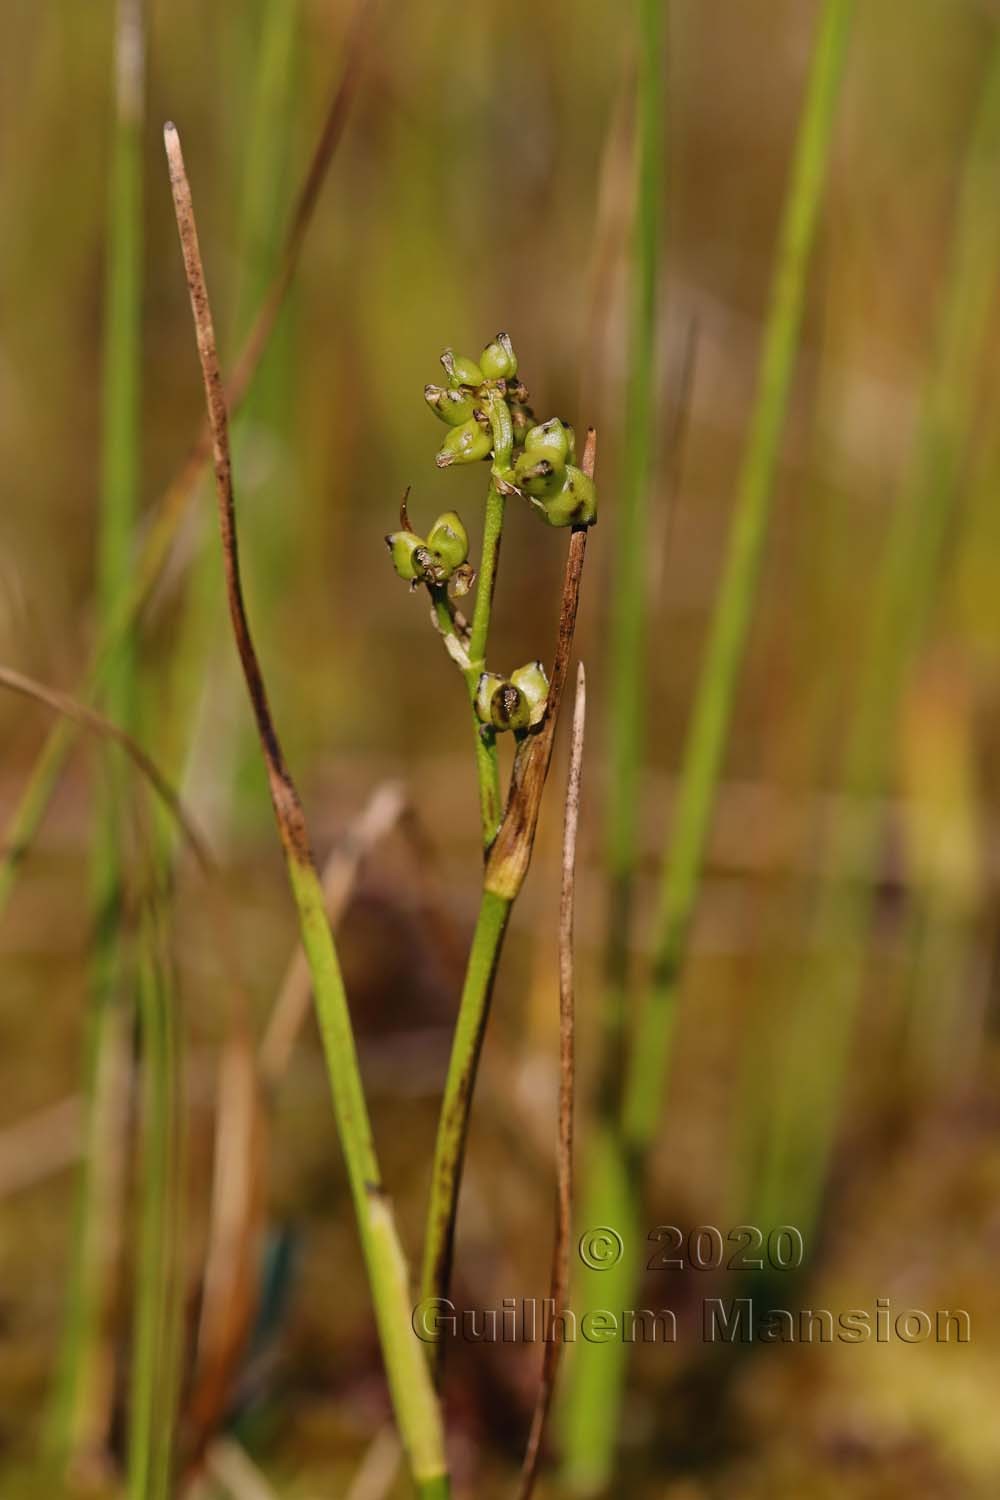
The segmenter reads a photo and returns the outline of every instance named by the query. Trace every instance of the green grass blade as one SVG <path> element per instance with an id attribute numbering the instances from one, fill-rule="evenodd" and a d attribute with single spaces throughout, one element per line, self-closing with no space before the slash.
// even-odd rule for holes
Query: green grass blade
<path id="1" fill-rule="evenodd" d="M 144 84 L 144 0 L 118 0 L 114 42 L 114 111 L 106 245 L 100 502 L 97 563 L 99 632 L 108 632 L 130 583 L 140 475 L 140 418 L 142 210 L 142 132 Z M 85 1087 L 95 1124 L 88 1134 L 93 1149 L 118 1157 L 96 1122 L 107 1118 L 108 1106 L 97 1097 L 102 1078 L 117 1084 L 101 1059 L 105 1047 L 114 1047 L 121 1023 L 104 1012 L 122 1005 L 126 966 L 120 922 L 122 875 L 120 863 L 121 810 L 125 803 L 127 771 L 123 755 L 113 750 L 101 781 L 91 865 L 91 901 L 94 920 L 89 999 L 97 1014 L 91 1060 Z M 68 1319 L 57 1402 L 57 1448 L 66 1455 L 77 1446 L 87 1450 L 100 1446 L 107 1435 L 95 1429 L 108 1419 L 103 1402 L 93 1400 L 88 1385 L 100 1361 L 97 1344 L 107 1335 L 103 1325 L 108 1293 L 106 1278 L 115 1273 L 101 1249 L 105 1235 L 92 1221 L 102 1195 L 95 1180 L 105 1168 L 89 1158 L 82 1175 Z M 104 699 L 108 714 L 127 733 L 134 728 L 136 694 L 135 633 L 121 632 L 105 666 Z M 55 764 L 47 744 L 42 765 Z M 57 732 L 58 743 L 69 742 L 63 725 Z"/>
<path id="2" fill-rule="evenodd" d="M 729 549 L 715 607 L 682 764 L 677 812 L 660 886 L 651 982 L 631 1046 L 622 1109 L 622 1138 L 606 1143 L 585 1198 L 594 1223 L 617 1228 L 626 1243 L 619 1288 L 609 1288 L 606 1274 L 582 1288 L 584 1306 L 598 1294 L 603 1307 L 614 1292 L 629 1306 L 639 1260 L 638 1195 L 629 1178 L 641 1179 L 641 1165 L 660 1118 L 667 1075 L 679 979 L 701 877 L 704 855 L 760 570 L 803 313 L 807 272 L 816 231 L 854 0 L 826 0 L 812 61 L 778 246 L 757 391 L 735 505 Z M 564 1426 L 569 1462 L 566 1476 L 576 1493 L 596 1493 L 608 1483 L 612 1469 L 625 1360 L 621 1352 L 581 1343 L 576 1352 L 571 1397 Z"/>
<path id="3" fill-rule="evenodd" d="M 128 1500 L 167 1500 L 173 1489 L 174 1430 L 178 1395 L 179 1367 L 178 1319 L 180 1310 L 178 1252 L 179 1181 L 178 1176 L 178 1052 L 176 1036 L 176 997 L 171 984 L 158 913 L 150 913 L 144 922 L 138 989 L 142 1059 L 142 1126 L 139 1162 L 139 1229 L 136 1261 L 127 1468 Z"/>
<path id="4" fill-rule="evenodd" d="M 893 731 L 909 671 L 922 640 L 934 599 L 950 520 L 962 475 L 978 389 L 977 372 L 987 347 L 990 307 L 996 295 L 1000 257 L 1000 203 L 995 186 L 1000 156 L 1000 46 L 991 57 L 962 179 L 951 264 L 940 310 L 935 364 L 927 383 L 913 465 L 896 506 L 875 600 L 868 647 L 862 654 L 856 708 L 845 755 L 843 786 L 863 815 L 843 821 L 833 831 L 827 883 L 816 916 L 812 949 L 815 953 L 789 1045 L 792 1068 L 766 1147 L 758 1210 L 764 1214 L 792 1215 L 804 1233 L 814 1220 L 832 1152 L 853 1025 L 862 984 L 875 895 L 870 873 L 876 869 L 882 829 L 863 809 L 884 790 L 891 766 Z M 870 872 L 852 884 L 845 871 Z"/>
<path id="5" fill-rule="evenodd" d="M 757 391 L 724 572 L 719 589 L 682 764 L 677 812 L 660 887 L 651 985 L 632 1055 L 624 1108 L 625 1135 L 632 1149 L 640 1151 L 650 1142 L 660 1115 L 680 973 L 698 890 L 740 669 L 744 656 L 770 514 L 782 433 L 787 413 L 805 299 L 807 272 L 815 237 L 854 0 L 827 0 L 816 44 L 778 248 Z"/>

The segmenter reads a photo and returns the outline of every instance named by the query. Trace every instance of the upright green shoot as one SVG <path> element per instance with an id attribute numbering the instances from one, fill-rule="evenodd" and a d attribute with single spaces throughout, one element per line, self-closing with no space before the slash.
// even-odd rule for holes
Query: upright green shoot
<path id="1" fill-rule="evenodd" d="M 650 991 L 632 1052 L 623 1113 L 625 1137 L 630 1151 L 643 1152 L 651 1142 L 661 1110 L 680 974 L 699 885 L 740 670 L 745 653 L 774 492 L 781 437 L 787 413 L 804 306 L 807 275 L 817 227 L 854 0 L 827 0 L 813 58 L 780 238 L 762 352 L 759 383 L 737 495 L 733 526 L 683 757 L 676 815 L 660 886 Z"/>
<path id="2" fill-rule="evenodd" d="M 127 1464 L 127 1500 L 166 1500 L 173 1493 L 175 1421 L 179 1391 L 178 1323 L 181 1310 L 179 1254 L 179 1055 L 176 1030 L 176 994 L 171 983 L 170 962 L 155 896 L 145 917 L 138 985 L 142 1053 L 141 1126 L 138 1253 L 136 1259 Z"/>
<path id="3" fill-rule="evenodd" d="M 93 939 L 90 991 L 91 1016 L 87 1092 L 89 1101 L 88 1148 L 80 1189 L 71 1290 L 56 1415 L 56 1448 L 63 1454 L 102 1447 L 110 1419 L 105 1382 L 99 1372 L 109 1292 L 116 1280 L 106 1225 L 97 1221 L 102 1212 L 118 1213 L 107 1201 L 111 1164 L 125 1159 L 107 1132 L 121 1128 L 118 1109 L 100 1090 L 120 1094 L 119 1065 L 125 1065 L 120 1041 L 128 1023 L 122 1015 L 127 962 L 122 927 L 121 810 L 125 801 L 125 763 L 117 752 L 110 753 L 100 785 L 91 864 Z M 142 259 L 142 138 L 144 87 L 144 0 L 118 0 L 114 33 L 113 98 L 104 293 L 104 327 L 100 497 L 97 570 L 98 630 L 107 632 L 130 585 L 140 474 L 141 263 Z M 109 715 L 126 733 L 135 726 L 135 632 L 121 632 L 108 658 L 104 679 L 104 700 Z"/>
<path id="4" fill-rule="evenodd" d="M 826 0 L 811 66 L 777 252 L 758 385 L 736 499 L 732 530 L 682 761 L 678 801 L 660 885 L 650 983 L 629 1053 L 619 1139 L 610 1143 L 596 1167 L 586 1202 L 596 1210 L 593 1222 L 610 1224 L 622 1234 L 626 1249 L 611 1286 L 605 1272 L 600 1295 L 605 1305 L 629 1306 L 639 1263 L 639 1200 L 643 1163 L 662 1111 L 680 979 L 759 576 L 802 319 L 808 267 L 816 231 L 854 0 Z M 619 1342 L 609 1346 L 579 1345 L 566 1433 L 568 1478 L 578 1493 L 595 1493 L 607 1483 L 612 1469 L 624 1372 L 624 1352 Z"/>
<path id="5" fill-rule="evenodd" d="M 868 648 L 860 656 L 858 694 L 845 753 L 843 785 L 863 813 L 859 820 L 844 819 L 832 830 L 828 878 L 815 918 L 813 959 L 789 1044 L 788 1086 L 781 1094 L 766 1147 L 758 1211 L 792 1216 L 804 1233 L 814 1220 L 830 1162 L 874 906 L 874 883 L 862 879 L 852 884 L 844 872 L 875 870 L 881 836 L 879 823 L 864 810 L 884 790 L 892 760 L 892 738 L 906 681 L 928 624 L 975 411 L 979 366 L 986 351 L 990 308 L 997 294 L 1000 253 L 1000 200 L 995 189 L 1000 156 L 1000 46 L 993 47 L 961 182 L 951 263 L 940 309 L 934 364 L 927 383 L 912 467 L 896 506 L 874 601 Z"/>

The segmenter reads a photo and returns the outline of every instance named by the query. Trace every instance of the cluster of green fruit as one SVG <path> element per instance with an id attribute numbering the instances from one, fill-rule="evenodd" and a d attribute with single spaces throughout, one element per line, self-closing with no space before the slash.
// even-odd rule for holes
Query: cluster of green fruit
<path id="1" fill-rule="evenodd" d="M 502 333 L 484 349 L 478 361 L 446 351 L 441 357 L 448 385 L 426 385 L 425 400 L 449 429 L 435 461 L 440 468 L 492 459 L 491 481 L 494 495 L 516 494 L 527 500 L 547 524 L 554 526 L 590 526 L 597 520 L 596 494 L 593 482 L 575 463 L 574 429 L 556 418 L 538 424 L 528 402 L 528 392 L 518 377 L 518 361 L 508 335 Z M 439 516 L 424 539 L 409 526 L 405 498 L 401 510 L 401 529 L 385 537 L 396 572 L 413 587 L 422 582 L 429 588 L 437 611 L 445 613 L 445 633 L 457 618 L 447 595 L 467 593 L 475 576 L 468 562 L 468 536 L 460 517 L 453 511 Z M 549 685 L 543 665 L 536 661 L 517 669 L 509 677 L 483 670 L 475 684 L 474 709 L 485 730 L 525 733 L 538 725 L 544 717 Z"/>
<path id="2" fill-rule="evenodd" d="M 441 360 L 448 378 L 447 386 L 427 385 L 424 398 L 450 429 L 435 459 L 439 467 L 496 458 L 494 430 L 488 403 L 499 394 L 508 408 L 512 433 L 511 464 L 495 470 L 496 481 L 527 499 L 550 526 L 592 525 L 597 519 L 596 491 L 592 480 L 575 465 L 575 436 L 572 428 L 555 417 L 538 425 L 528 403 L 528 393 L 518 376 L 518 361 L 508 336 L 502 333 L 485 348 L 478 361 L 446 351 Z"/>

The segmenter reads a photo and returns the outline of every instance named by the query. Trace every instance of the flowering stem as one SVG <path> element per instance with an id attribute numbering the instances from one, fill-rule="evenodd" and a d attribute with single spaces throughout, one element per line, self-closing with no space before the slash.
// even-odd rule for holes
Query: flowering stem
<path id="1" fill-rule="evenodd" d="M 465 1146 L 478 1063 L 488 1019 L 492 989 L 511 908 L 526 875 L 532 851 L 543 788 L 549 768 L 560 706 L 572 651 L 588 528 L 575 526 L 571 534 L 563 586 L 558 635 L 545 716 L 535 732 L 526 736 L 518 747 L 510 797 L 489 853 L 477 923 L 469 956 L 439 1120 L 424 1246 L 421 1294 L 424 1299 L 447 1297 Z M 592 478 L 596 456 L 596 436 L 589 432 L 582 468 Z M 440 1372 L 441 1345 L 431 1346 L 432 1369 Z"/>
<path id="2" fill-rule="evenodd" d="M 449 1064 L 436 1141 L 421 1280 L 422 1298 L 446 1296 L 449 1285 L 458 1195 L 475 1078 L 488 1017 L 493 984 L 512 901 L 484 889 L 469 956 Z M 440 1363 L 440 1345 L 433 1345 L 435 1368 Z"/>
<path id="3" fill-rule="evenodd" d="M 486 655 L 505 511 L 505 495 L 496 483 L 496 473 L 510 467 L 513 444 L 513 434 L 509 409 L 504 398 L 497 394 L 490 397 L 489 408 L 494 447 L 493 470 L 486 503 L 483 545 L 468 652 L 469 665 L 465 672 L 472 708 L 481 809 L 483 848 L 488 853 L 498 832 L 503 812 L 495 734 L 480 723 L 474 707 L 479 677 L 486 668 Z"/>

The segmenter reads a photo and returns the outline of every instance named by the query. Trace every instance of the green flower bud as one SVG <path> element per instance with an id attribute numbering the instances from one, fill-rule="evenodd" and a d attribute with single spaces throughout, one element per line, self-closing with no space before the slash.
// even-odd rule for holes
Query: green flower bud
<path id="1" fill-rule="evenodd" d="M 549 683 L 544 666 L 539 660 L 516 669 L 511 675 L 511 682 L 521 693 L 528 704 L 530 726 L 538 724 L 544 716 L 548 697 Z"/>
<path id="2" fill-rule="evenodd" d="M 561 488 L 564 480 L 564 470 L 561 465 L 556 466 L 551 459 L 525 449 L 515 462 L 513 470 L 515 484 L 520 491 L 534 498 L 541 499 L 556 495 Z"/>
<path id="3" fill-rule="evenodd" d="M 468 420 L 473 416 L 475 409 L 474 398 L 466 392 L 427 384 L 424 391 L 425 400 L 439 418 L 451 426 L 456 426 Z"/>
<path id="4" fill-rule="evenodd" d="M 385 540 L 396 572 L 405 581 L 414 582 L 423 576 L 421 560 L 415 556 L 420 551 L 426 552 L 426 544 L 423 539 L 411 531 L 402 530 L 386 535 Z"/>
<path id="5" fill-rule="evenodd" d="M 456 512 L 450 511 L 437 518 L 428 534 L 427 545 L 435 562 L 442 570 L 446 570 L 446 577 L 450 577 L 468 558 L 468 537 L 464 525 Z"/>
<path id="6" fill-rule="evenodd" d="M 478 679 L 477 688 L 474 706 L 478 718 L 485 724 L 491 724 L 491 701 L 494 693 L 504 685 L 505 680 L 500 674 L 489 672 L 483 672 Z"/>
<path id="7" fill-rule="evenodd" d="M 517 373 L 518 363 L 510 338 L 506 333 L 499 333 L 496 339 L 485 348 L 480 360 L 480 367 L 485 378 L 489 380 L 501 380 L 512 379 Z"/>
<path id="8" fill-rule="evenodd" d="M 492 434 L 489 426 L 485 427 L 474 417 L 459 425 L 450 429 L 435 460 L 438 467 L 446 467 L 456 463 L 476 462 L 488 458 L 492 449 Z"/>
<path id="9" fill-rule="evenodd" d="M 537 458 L 547 457 L 556 469 L 561 470 L 572 457 L 573 441 L 573 431 L 557 418 L 552 418 L 547 421 L 533 427 L 524 435 L 524 451 Z"/>
<path id="10" fill-rule="evenodd" d="M 579 469 L 568 464 L 561 484 L 557 492 L 532 501 L 550 526 L 589 526 L 595 524 L 597 517 L 597 501 L 595 483 Z"/>
<path id="11" fill-rule="evenodd" d="M 447 349 L 441 357 L 441 362 L 449 378 L 449 383 L 453 390 L 463 386 L 477 388 L 483 384 L 484 378 L 483 371 L 477 363 L 464 356 L 455 356 L 452 350 Z"/>

